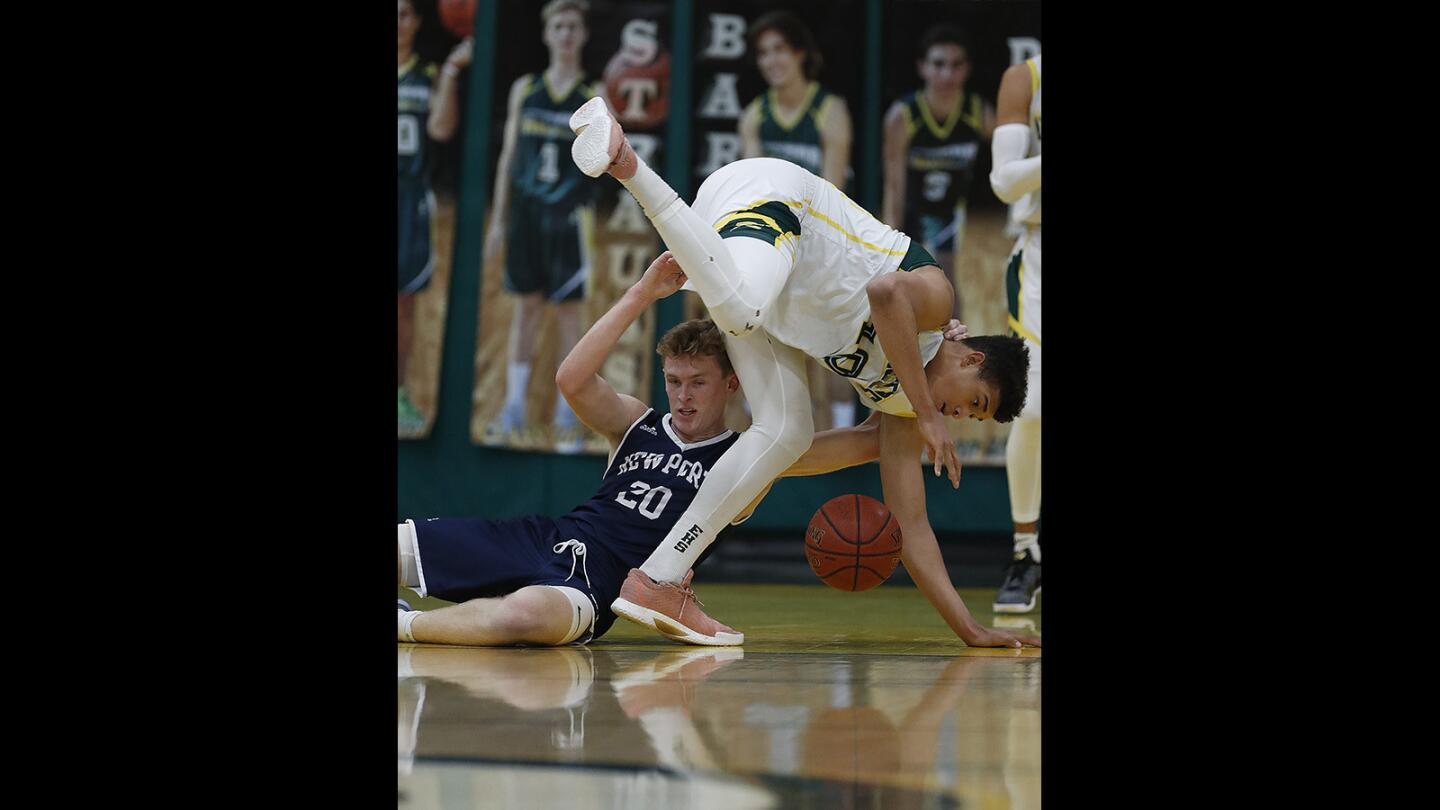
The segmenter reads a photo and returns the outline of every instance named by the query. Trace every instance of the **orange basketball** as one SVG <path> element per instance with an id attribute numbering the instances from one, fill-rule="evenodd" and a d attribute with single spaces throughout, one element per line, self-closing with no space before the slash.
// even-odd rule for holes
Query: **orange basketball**
<path id="1" fill-rule="evenodd" d="M 474 20 L 476 12 L 477 0 L 439 0 L 438 9 L 442 24 L 445 28 L 458 37 L 463 38 L 472 36 L 474 32 Z"/>
<path id="2" fill-rule="evenodd" d="M 864 591 L 879 585 L 892 574 L 900 561 L 902 537 L 898 522 L 883 503 L 865 495 L 849 494 L 836 497 L 825 503 L 814 515 L 807 528 L 805 542 L 807 559 L 814 572 L 827 585 L 845 591 Z"/>

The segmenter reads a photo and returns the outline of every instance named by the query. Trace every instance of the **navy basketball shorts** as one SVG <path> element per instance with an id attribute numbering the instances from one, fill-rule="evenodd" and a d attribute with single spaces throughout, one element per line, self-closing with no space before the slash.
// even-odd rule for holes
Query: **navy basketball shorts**
<path id="1" fill-rule="evenodd" d="M 421 576 L 427 595 L 454 602 L 503 596 L 530 585 L 564 586 L 580 591 L 592 600 L 595 616 L 594 639 L 606 633 L 616 619 L 609 606 L 617 598 L 628 568 L 623 570 L 605 549 L 585 538 L 574 538 L 585 544 L 584 556 L 576 557 L 573 545 L 556 553 L 555 549 L 573 538 L 564 534 L 553 519 L 539 515 L 500 521 L 471 518 L 454 519 L 436 518 L 414 521 Z"/>
<path id="2" fill-rule="evenodd" d="M 504 286 L 509 292 L 521 295 L 539 293 L 552 302 L 568 302 L 583 300 L 593 252 L 594 210 L 591 206 L 569 206 L 562 204 L 546 204 L 530 200 L 517 199 L 512 202 L 507 229 L 506 256 Z"/>
<path id="3" fill-rule="evenodd" d="M 432 238 L 431 225 L 434 200 L 433 193 L 425 187 L 401 183 L 397 193 L 398 278 L 397 290 L 401 294 L 413 294 L 425 288 L 433 272 L 431 245 Z"/>

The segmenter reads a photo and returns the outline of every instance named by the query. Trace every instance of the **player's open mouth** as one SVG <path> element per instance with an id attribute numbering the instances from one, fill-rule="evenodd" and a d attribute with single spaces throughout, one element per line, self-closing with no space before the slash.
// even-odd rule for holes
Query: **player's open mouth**
<path id="1" fill-rule="evenodd" d="M 695 409 L 687 409 L 683 408 L 679 409 L 678 413 L 683 416 L 691 416 L 696 413 Z"/>

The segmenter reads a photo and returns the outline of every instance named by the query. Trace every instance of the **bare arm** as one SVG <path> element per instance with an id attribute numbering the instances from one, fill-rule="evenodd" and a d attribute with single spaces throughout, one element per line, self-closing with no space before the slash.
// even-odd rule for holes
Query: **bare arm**
<path id="1" fill-rule="evenodd" d="M 1041 156 L 1027 158 L 1029 132 L 1029 110 L 1031 95 L 1029 68 L 1024 62 L 1008 67 L 1003 76 L 999 94 L 996 118 L 997 124 L 992 145 L 992 171 L 989 179 L 996 196 L 1006 203 L 1012 203 L 1041 186 Z"/>
<path id="2" fill-rule="evenodd" d="M 884 161 L 884 180 L 882 218 L 885 223 L 898 229 L 903 227 L 904 204 L 906 189 L 906 152 L 911 136 L 904 112 L 905 106 L 898 101 L 887 112 L 884 125 L 883 153 Z"/>
<path id="3" fill-rule="evenodd" d="M 853 126 L 844 98 L 832 95 L 826 107 L 820 128 L 822 155 L 822 176 L 838 188 L 845 189 L 853 138 Z"/>
<path id="4" fill-rule="evenodd" d="M 647 410 L 647 406 L 634 397 L 619 394 L 600 374 L 603 364 L 625 331 L 656 301 L 676 292 L 687 278 L 667 250 L 654 260 L 639 281 L 622 295 L 619 301 L 592 326 L 565 358 L 556 372 L 556 386 L 583 423 L 617 444 L 631 424 Z"/>
<path id="5" fill-rule="evenodd" d="M 923 443 L 918 424 L 913 420 L 882 413 L 880 420 L 880 467 L 886 505 L 900 524 L 903 538 L 901 557 L 906 569 L 921 592 L 955 633 L 969 646 L 999 646 L 1020 647 L 1022 642 L 1039 645 L 1038 637 L 1012 634 L 984 627 L 975 620 L 951 582 L 926 511 L 923 475 L 915 459 Z"/>
<path id="6" fill-rule="evenodd" d="M 940 267 L 930 265 L 907 272 L 894 272 L 881 275 L 866 286 L 877 338 L 913 408 L 937 475 L 945 468 L 954 487 L 958 488 L 960 473 L 958 457 L 949 437 L 945 422 L 930 394 L 916 336 L 920 331 L 944 328 L 949 323 L 954 291 Z"/>
<path id="7" fill-rule="evenodd" d="M 510 176 L 518 133 L 521 104 L 531 76 L 527 75 L 519 78 L 512 84 L 501 152 L 496 165 L 495 184 L 491 202 L 491 220 L 484 253 L 487 262 L 497 254 L 505 239 L 506 221 L 508 214 L 508 202 L 511 180 Z"/>
<path id="8" fill-rule="evenodd" d="M 442 67 L 435 91 L 435 98 L 427 123 L 427 131 L 432 139 L 443 142 L 450 140 L 458 127 L 461 105 L 459 99 L 459 72 L 472 62 L 473 39 L 467 37 L 452 50 Z"/>
<path id="9" fill-rule="evenodd" d="M 745 109 L 738 124 L 738 133 L 741 140 L 741 159 L 746 159 L 762 157 L 761 144 L 759 135 L 760 115 L 759 109 L 760 105 L 758 99 Z"/>

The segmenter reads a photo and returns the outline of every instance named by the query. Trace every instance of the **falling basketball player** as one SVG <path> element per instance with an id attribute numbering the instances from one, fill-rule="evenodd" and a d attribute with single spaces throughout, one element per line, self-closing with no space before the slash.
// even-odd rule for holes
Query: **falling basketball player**
<path id="1" fill-rule="evenodd" d="M 736 161 L 714 173 L 700 187 L 693 210 L 636 155 L 602 101 L 592 99 L 572 115 L 572 157 L 587 176 L 610 173 L 635 196 L 725 335 L 728 356 L 745 390 L 755 421 L 710 468 L 692 503 L 645 563 L 629 573 L 612 611 L 689 643 L 726 646 L 744 638 L 694 606 L 687 572 L 722 529 L 810 447 L 814 434 L 804 366 L 808 354 L 851 382 L 878 417 L 880 466 L 886 501 L 904 531 L 903 563 L 921 591 L 961 639 L 973 646 L 1019 646 L 1039 639 L 985 628 L 975 621 L 950 581 L 926 512 L 919 453 L 928 449 L 937 477 L 943 468 L 957 488 L 961 471 L 945 418 L 1012 420 L 1025 403 L 1027 357 L 1022 340 L 1010 337 L 966 337 L 962 343 L 945 341 L 941 331 L 949 320 L 954 293 L 945 273 L 918 243 L 875 219 L 831 184 L 792 163 L 765 158 Z"/>
<path id="2" fill-rule="evenodd" d="M 598 372 L 624 332 L 655 301 L 677 292 L 686 278 L 668 251 L 653 262 L 641 278 L 579 341 L 557 371 L 555 383 L 583 422 L 608 439 L 613 451 L 599 490 L 585 503 L 559 518 L 534 516 L 502 521 L 434 518 L 403 523 L 398 526 L 399 582 L 405 587 L 459 604 L 425 612 L 398 606 L 398 637 L 401 641 L 483 646 L 521 644 L 553 645 L 586 642 L 605 634 L 616 618 L 607 607 L 619 596 L 623 580 L 652 553 L 687 508 L 714 464 L 738 438 L 724 426 L 725 405 L 740 385 L 727 356 L 725 338 L 708 319 L 681 323 L 663 336 L 656 351 L 662 356 L 669 410 L 662 414 L 612 387 Z M 783 475 L 814 475 L 872 460 L 879 454 L 874 423 L 823 432 Z M 694 603 L 687 574 L 667 594 Z M 728 645 L 743 642 L 743 636 L 721 625 L 710 630 Z M 758 498 L 735 521 L 749 517 Z"/>

